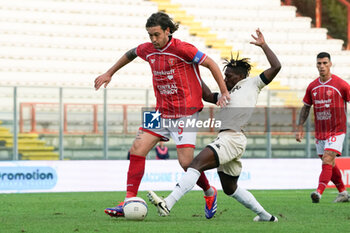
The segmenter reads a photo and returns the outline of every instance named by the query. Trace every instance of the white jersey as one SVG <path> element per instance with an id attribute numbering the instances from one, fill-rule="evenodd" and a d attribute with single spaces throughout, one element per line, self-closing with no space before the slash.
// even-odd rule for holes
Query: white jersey
<path id="1" fill-rule="evenodd" d="M 230 92 L 230 97 L 231 99 L 227 106 L 221 109 L 218 114 L 218 119 L 221 120 L 221 130 L 228 129 L 234 130 L 240 133 L 242 127 L 246 125 L 252 114 L 256 105 L 258 96 L 261 90 L 266 84 L 262 80 L 262 74 L 252 78 L 247 78 L 240 81 L 234 86 Z"/>

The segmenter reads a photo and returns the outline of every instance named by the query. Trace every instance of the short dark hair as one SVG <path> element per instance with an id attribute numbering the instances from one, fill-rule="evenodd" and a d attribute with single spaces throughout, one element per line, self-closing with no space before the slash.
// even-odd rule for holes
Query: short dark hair
<path id="1" fill-rule="evenodd" d="M 239 59 L 238 60 L 239 54 L 237 54 L 237 58 L 235 59 L 234 60 L 231 53 L 231 59 L 229 60 L 225 59 L 224 65 L 225 63 L 225 65 L 223 69 L 225 71 L 228 67 L 232 69 L 233 69 L 234 73 L 241 75 L 244 75 L 244 77 L 248 77 L 252 66 L 251 66 L 249 62 L 249 58 L 245 58 Z"/>
<path id="2" fill-rule="evenodd" d="M 153 13 L 147 20 L 146 24 L 146 28 L 151 27 L 160 26 L 163 31 L 165 31 L 168 27 L 170 30 L 171 35 L 173 33 L 179 28 L 179 24 L 174 22 L 166 13 L 162 12 L 156 12 L 158 13 Z"/>
<path id="3" fill-rule="evenodd" d="M 325 58 L 325 57 L 329 58 L 330 61 L 331 59 L 331 57 L 329 53 L 325 52 L 322 52 L 317 55 L 317 59 L 320 58 Z"/>

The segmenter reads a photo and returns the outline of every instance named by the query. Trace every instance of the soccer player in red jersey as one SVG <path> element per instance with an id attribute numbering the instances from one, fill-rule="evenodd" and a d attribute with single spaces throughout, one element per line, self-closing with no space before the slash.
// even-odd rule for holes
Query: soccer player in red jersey
<path id="1" fill-rule="evenodd" d="M 320 76 L 308 85 L 303 101 L 304 103 L 300 113 L 299 123 L 297 127 L 296 140 L 300 142 L 304 135 L 303 125 L 308 117 L 311 106 L 313 105 L 314 113 L 315 128 L 316 150 L 319 156 L 322 160 L 322 170 L 319 178 L 319 182 L 317 190 L 311 193 L 311 198 L 313 203 L 318 203 L 329 181 L 332 181 L 340 192 L 334 202 L 347 202 L 349 199 L 348 193 L 345 188 L 340 171 L 335 162 L 336 156 L 341 156 L 343 144 L 346 132 L 346 113 L 347 115 L 346 105 L 350 98 L 350 87 L 348 83 L 330 72 L 332 64 L 330 54 L 325 52 L 322 52 L 317 55 L 317 68 Z"/>
<path id="2" fill-rule="evenodd" d="M 141 44 L 125 53 L 108 71 L 95 79 L 95 89 L 98 90 L 102 85 L 107 86 L 116 72 L 138 56 L 149 63 L 153 76 L 153 85 L 156 98 L 156 111 L 160 113 L 162 117 L 174 123 L 178 123 L 179 120 L 193 119 L 197 119 L 198 113 L 203 107 L 202 98 L 202 82 L 199 71 L 199 64 L 210 70 L 220 89 L 222 95 L 218 100 L 217 104 L 221 106 L 225 106 L 230 97 L 220 70 L 218 66 L 212 59 L 192 45 L 175 38 L 171 35 L 178 29 L 178 24 L 175 24 L 167 14 L 159 12 L 151 15 L 147 20 L 146 27 L 151 42 Z M 139 186 L 144 173 L 145 163 L 145 157 L 149 152 L 160 140 L 167 141 L 170 135 L 176 143 L 178 159 L 181 166 L 185 171 L 193 159 L 196 136 L 196 132 L 183 132 L 183 128 L 171 127 L 164 127 L 160 129 L 152 129 L 141 127 L 136 137 L 130 150 L 130 163 L 127 178 L 127 189 L 126 198 L 136 197 Z M 216 196 L 216 191 L 214 187 L 210 185 L 204 173 L 202 173 L 197 183 L 204 191 L 206 203 L 205 211 L 217 211 L 212 209 L 210 204 Z M 122 209 L 122 203 L 116 207 L 106 209 L 105 213 L 113 217 L 125 216 Z M 152 117 L 159 117 L 156 114 Z"/>

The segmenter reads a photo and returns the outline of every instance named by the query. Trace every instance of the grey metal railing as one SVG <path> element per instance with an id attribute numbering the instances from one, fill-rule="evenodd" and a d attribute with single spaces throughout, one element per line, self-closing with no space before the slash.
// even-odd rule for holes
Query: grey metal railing
<path id="1" fill-rule="evenodd" d="M 65 147 L 65 138 L 70 137 L 70 135 L 65 134 L 65 121 L 67 121 L 65 114 L 65 103 L 94 103 L 102 106 L 101 114 L 103 119 L 99 123 L 101 133 L 97 137 L 102 139 L 101 147 L 94 148 L 101 155 L 98 159 L 111 159 L 110 153 L 115 143 L 109 143 L 113 140 L 121 140 L 125 141 L 124 146 L 115 146 L 114 150 L 120 149 L 122 154 L 126 154 L 126 147 L 131 145 L 131 139 L 134 135 L 129 132 L 123 136 L 124 131 L 119 133 L 122 135 L 115 139 L 114 135 L 109 132 L 116 117 L 109 117 L 110 111 L 110 107 L 114 104 L 122 104 L 126 105 L 135 103 L 147 107 L 154 104 L 154 96 L 148 92 L 153 90 L 147 90 L 141 89 L 137 90 L 113 89 L 105 89 L 96 93 L 90 88 L 77 88 L 51 87 L 53 93 L 59 93 L 52 96 L 50 100 L 37 94 L 41 91 L 33 91 L 36 97 L 31 98 L 30 94 L 23 97 L 22 93 L 25 89 L 27 93 L 30 88 L 38 88 L 36 87 L 0 87 L 5 88 L 12 89 L 12 96 L 0 95 L 1 105 L 4 110 L 0 115 L 0 119 L 12 129 L 13 138 L 12 155 L 9 159 L 17 160 L 21 159 L 19 155 L 19 149 L 18 145 L 19 131 L 19 115 L 22 119 L 24 109 L 19 109 L 19 105 L 24 102 L 37 102 L 39 103 L 47 101 L 51 103 L 58 103 L 58 111 L 49 114 L 58 115 L 58 130 L 54 139 L 58 138 L 58 142 L 56 145 L 60 160 L 67 159 Z M 260 137 L 265 141 L 265 155 L 261 157 L 269 158 L 273 158 L 275 144 L 273 143 L 274 135 L 271 119 L 272 114 L 272 110 L 275 106 L 276 96 L 277 91 L 270 90 L 266 90 L 263 95 L 267 96 L 263 105 L 266 110 L 266 131 L 262 133 Z M 312 125 L 311 116 L 311 112 L 305 127 L 305 139 L 304 158 L 314 157 L 313 152 L 314 145 L 312 133 Z M 349 156 L 349 138 L 347 135 L 344 143 L 343 156 Z M 128 95 L 129 100 L 125 98 L 118 99 L 121 92 Z M 285 133 L 290 140 L 293 136 L 293 132 L 289 132 L 289 134 Z M 81 135 L 81 137 L 87 138 L 89 133 L 87 132 Z M 304 92 L 302 91 L 296 92 L 300 97 Z M 74 96 L 77 92 L 81 92 L 80 96 Z M 74 93 L 66 96 L 65 92 Z M 6 103 L 13 103 L 8 106 L 6 108 Z M 133 96 L 138 96 L 138 98 L 133 99 Z M 208 137 L 213 137 L 216 135 L 211 135 Z M 252 137 L 248 133 L 248 137 Z M 206 145 L 198 145 L 200 147 Z M 115 113 L 117 115 L 122 113 Z M 206 137 L 205 135 L 200 137 Z"/>

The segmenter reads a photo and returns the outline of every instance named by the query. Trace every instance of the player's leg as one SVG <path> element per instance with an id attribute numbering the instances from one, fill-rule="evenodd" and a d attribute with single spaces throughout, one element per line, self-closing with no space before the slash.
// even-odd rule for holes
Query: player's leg
<path id="1" fill-rule="evenodd" d="M 182 168 L 186 171 L 193 159 L 194 155 L 194 148 L 192 145 L 188 145 L 188 147 L 185 146 L 187 145 L 179 145 L 178 144 L 177 149 L 178 160 Z M 213 196 L 215 191 L 213 187 L 211 187 L 207 178 L 204 172 L 201 172 L 201 174 L 196 184 L 200 187 L 201 187 L 204 192 L 205 196 Z"/>
<path id="2" fill-rule="evenodd" d="M 136 197 L 140 183 L 144 174 L 145 164 L 145 159 L 147 154 L 160 139 L 160 136 L 150 133 L 139 130 L 130 150 L 130 160 L 129 167 L 127 175 L 127 187 L 126 198 Z M 120 202 L 118 206 L 105 209 L 105 213 L 113 217 L 123 217 L 124 215 L 122 206 L 124 202 Z"/>
<path id="3" fill-rule="evenodd" d="M 335 185 L 339 193 L 334 202 L 348 202 L 349 200 L 349 196 L 342 179 L 342 176 L 340 171 L 336 164 L 335 164 L 332 170 L 332 175 L 331 180 Z"/>
<path id="4" fill-rule="evenodd" d="M 318 154 L 322 154 L 321 159 L 322 157 L 322 170 L 319 179 L 319 184 L 317 190 L 311 194 L 312 201 L 315 203 L 318 203 L 327 185 L 332 178 L 336 180 L 335 183 L 340 183 L 339 187 L 341 188 L 342 179 L 341 179 L 340 170 L 337 174 L 338 169 L 333 167 L 335 167 L 335 159 L 337 155 L 341 155 L 342 148 L 344 139 L 346 134 L 342 134 L 340 135 L 332 136 L 326 140 L 322 141 L 317 141 L 316 147 Z M 347 197 L 348 195 L 345 189 L 337 198 L 334 202 L 341 202 L 348 201 Z M 336 173 L 333 175 L 333 171 Z"/>
<path id="5" fill-rule="evenodd" d="M 147 155 L 152 148 L 159 142 L 161 136 L 146 132 L 140 129 L 131 147 L 130 152 L 130 160 L 128 172 L 127 177 L 127 189 L 126 198 L 135 197 L 137 194 L 140 183 L 144 173 L 145 164 L 145 160 Z"/>
<path id="6" fill-rule="evenodd" d="M 333 166 L 335 163 L 335 158 L 337 154 L 337 153 L 333 151 L 325 150 L 323 155 L 322 158 L 322 169 L 321 173 L 319 177 L 319 183 L 316 192 L 313 192 L 311 195 L 312 200 L 314 203 L 318 203 L 327 185 L 331 179 L 332 175 Z"/>
<path id="7" fill-rule="evenodd" d="M 349 200 L 348 193 L 343 182 L 341 173 L 339 169 L 336 164 L 335 159 L 333 164 L 331 180 L 335 185 L 338 190 L 339 193 L 334 202 L 348 202 Z M 345 138 L 345 134 L 340 134 L 342 135 L 338 135 L 330 137 L 325 144 L 325 151 L 332 151 L 336 153 L 336 156 L 341 156 L 342 149 L 343 147 L 343 143 Z"/>
<path id="8" fill-rule="evenodd" d="M 238 182 L 239 175 L 230 175 L 226 174 L 222 171 L 218 171 L 218 172 L 223 189 L 224 193 L 229 196 L 234 198 L 243 205 L 257 214 L 253 221 L 268 221 L 277 222 L 278 220 L 277 218 L 266 211 L 249 191 L 237 185 L 237 180 Z M 235 162 L 231 163 L 225 164 L 226 168 L 222 168 L 222 170 L 225 170 L 236 173 L 238 169 L 236 169 L 231 166 L 235 166 Z M 227 168 L 229 166 L 234 169 Z"/>
<path id="9" fill-rule="evenodd" d="M 332 169 L 332 174 L 331 181 L 333 182 L 337 189 L 339 193 L 344 192 L 342 191 L 346 191 L 346 189 L 342 179 L 342 175 L 339 168 L 338 168 L 337 164 L 335 164 Z"/>
<path id="10" fill-rule="evenodd" d="M 325 140 L 320 140 L 316 139 L 315 141 L 316 151 L 318 155 L 321 159 L 321 161 L 324 153 Z M 311 198 L 313 203 L 319 203 L 320 200 L 322 196 L 317 190 L 311 193 Z M 321 175 L 320 173 L 319 180 L 320 180 Z M 321 172 L 322 174 L 322 171 Z M 319 187 L 319 184 L 318 185 Z"/>
<path id="11" fill-rule="evenodd" d="M 171 209 L 180 198 L 193 188 L 200 176 L 202 171 L 213 168 L 217 167 L 218 162 L 217 161 L 213 151 L 207 147 L 201 151 L 195 158 L 190 165 L 183 177 L 179 181 L 176 185 L 172 193 L 163 200 L 157 196 L 154 192 L 150 191 L 149 192 L 148 196 L 151 202 L 156 205 L 161 216 L 165 216 L 168 215 Z"/>
<path id="12" fill-rule="evenodd" d="M 198 120 L 198 112 L 190 116 L 186 116 L 179 119 L 175 119 L 171 120 L 173 123 L 174 127 L 169 128 L 170 134 L 176 144 L 177 150 L 178 159 L 181 166 L 186 171 L 189 165 L 192 161 L 194 156 L 195 142 L 196 144 L 197 129 L 196 127 L 188 126 L 185 124 L 183 128 L 177 123 L 182 122 L 192 122 Z M 203 172 L 202 172 L 196 184 L 201 187 L 204 192 L 205 196 L 210 196 L 214 195 L 214 188 L 211 187 L 208 180 Z"/>
<path id="13" fill-rule="evenodd" d="M 196 141 L 197 129 L 196 127 L 189 126 L 188 127 L 186 123 L 184 127 L 179 127 L 180 124 L 170 124 L 173 125 L 178 125 L 177 127 L 170 128 L 170 134 L 175 142 L 177 147 L 177 153 L 179 162 L 183 169 L 186 171 L 189 165 L 192 161 L 194 156 L 194 150 Z M 200 176 L 196 184 L 203 189 L 204 194 L 205 204 L 205 211 L 207 214 L 211 207 L 214 198 L 216 201 L 216 196 L 217 192 L 214 186 L 210 186 L 209 182 L 204 172 L 201 172 Z M 190 116 L 183 117 L 179 119 L 173 119 L 174 123 L 183 122 L 193 122 L 197 120 L 198 116 L 198 112 Z M 211 214 L 207 215 L 207 217 Z"/>

